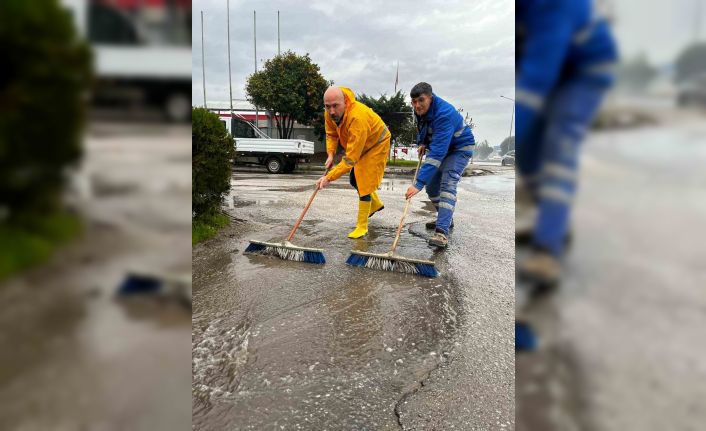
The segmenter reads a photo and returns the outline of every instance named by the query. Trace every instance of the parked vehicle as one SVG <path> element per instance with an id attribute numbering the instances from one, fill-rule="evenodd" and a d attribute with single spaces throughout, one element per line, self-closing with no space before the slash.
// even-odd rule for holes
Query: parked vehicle
<path id="1" fill-rule="evenodd" d="M 677 102 L 680 107 L 695 106 L 706 106 L 706 74 L 702 74 L 688 80 L 679 86 L 677 98 Z"/>
<path id="2" fill-rule="evenodd" d="M 219 117 L 233 137 L 236 153 L 236 164 L 252 164 L 265 166 L 270 173 L 276 174 L 293 172 L 299 162 L 308 162 L 314 153 L 314 142 L 298 139 L 274 139 L 267 136 L 264 132 L 248 121 L 235 115 L 234 117 Z"/>
<path id="3" fill-rule="evenodd" d="M 493 155 L 487 159 L 487 161 L 492 162 L 499 162 L 503 159 L 498 155 Z"/>
<path id="4" fill-rule="evenodd" d="M 503 157 L 501 161 L 501 165 L 504 166 L 514 166 L 515 164 L 515 151 L 513 150 L 506 153 Z"/>
<path id="5" fill-rule="evenodd" d="M 110 2 L 99 0 L 61 0 L 62 4 L 70 14 L 78 31 L 90 44 L 93 52 L 96 80 L 91 97 L 93 105 L 101 107 L 157 107 L 169 121 L 186 122 L 191 120 L 191 83 L 192 79 L 191 28 L 191 0 L 153 0 L 149 2 Z"/>

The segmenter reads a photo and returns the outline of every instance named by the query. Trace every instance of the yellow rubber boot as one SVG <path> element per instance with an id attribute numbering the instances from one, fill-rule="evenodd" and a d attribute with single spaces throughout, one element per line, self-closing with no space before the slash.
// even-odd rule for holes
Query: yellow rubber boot
<path id="1" fill-rule="evenodd" d="M 377 193 L 378 192 L 372 192 L 371 195 L 371 205 L 370 212 L 369 216 L 371 216 L 375 213 L 383 209 L 384 209 L 384 204 L 380 199 Z"/>
<path id="2" fill-rule="evenodd" d="M 357 226 L 353 231 L 348 234 L 348 237 L 354 239 L 359 238 L 365 235 L 368 231 L 368 219 L 370 211 L 371 205 L 371 201 L 359 201 L 359 207 L 357 219 Z"/>

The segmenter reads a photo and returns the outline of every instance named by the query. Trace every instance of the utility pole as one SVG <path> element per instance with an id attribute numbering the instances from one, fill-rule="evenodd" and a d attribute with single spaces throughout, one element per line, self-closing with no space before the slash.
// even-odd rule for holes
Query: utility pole
<path id="1" fill-rule="evenodd" d="M 229 8 L 230 0 L 227 0 L 227 18 L 228 40 L 228 59 L 229 81 L 229 91 L 230 99 L 229 97 L 230 107 L 230 122 L 232 128 L 233 120 L 233 106 L 232 99 L 233 101 L 232 93 L 232 89 L 231 66 L 231 59 L 230 36 L 230 28 L 229 21 L 230 15 Z"/>
<path id="2" fill-rule="evenodd" d="M 204 43 L 204 38 L 203 15 L 203 11 L 201 11 L 201 31 L 202 53 L 202 71 L 203 93 L 203 98 L 204 108 L 207 109 L 206 96 L 206 91 L 205 70 L 205 66 Z"/>
<path id="3" fill-rule="evenodd" d="M 278 38 L 278 57 L 281 53 L 280 48 L 280 12 L 278 9 L 277 14 L 277 20 Z"/>
<path id="4" fill-rule="evenodd" d="M 698 42 L 700 38 L 700 34 L 702 17 L 703 12 L 702 11 L 702 0 L 695 0 L 696 4 L 696 11 L 694 15 L 695 16 L 694 39 L 694 43 Z"/>
<path id="5" fill-rule="evenodd" d="M 253 18 L 254 40 L 254 68 L 256 74 L 257 72 L 257 58 L 256 37 L 256 12 L 254 9 L 253 14 Z M 255 126 L 259 128 L 259 112 L 257 106 L 255 106 L 256 110 L 256 122 Z"/>
<path id="6" fill-rule="evenodd" d="M 511 118 L 510 127 L 509 137 L 513 136 L 512 135 L 512 131 L 514 123 L 515 104 L 515 100 L 501 95 L 501 96 L 499 97 L 504 98 L 513 102 L 513 109 Z"/>

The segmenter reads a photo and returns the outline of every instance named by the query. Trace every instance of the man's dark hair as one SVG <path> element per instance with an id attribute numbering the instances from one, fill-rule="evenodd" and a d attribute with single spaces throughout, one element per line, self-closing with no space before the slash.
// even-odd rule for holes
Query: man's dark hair
<path id="1" fill-rule="evenodd" d="M 432 95 L 432 89 L 431 85 L 425 82 L 421 82 L 417 84 L 411 89 L 410 94 L 411 98 L 416 98 L 422 95 L 422 94 L 426 94 L 430 96 Z"/>

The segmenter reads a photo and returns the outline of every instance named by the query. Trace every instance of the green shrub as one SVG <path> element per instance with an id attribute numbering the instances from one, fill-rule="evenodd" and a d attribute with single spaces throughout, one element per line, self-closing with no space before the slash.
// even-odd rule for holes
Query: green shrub
<path id="1" fill-rule="evenodd" d="M 701 42 L 690 45 L 680 53 L 674 65 L 675 71 L 675 79 L 678 83 L 703 74 L 706 74 L 706 43 Z"/>
<path id="2" fill-rule="evenodd" d="M 90 48 L 76 33 L 71 15 L 55 0 L 2 0 L 0 4 L 0 40 L 2 44 L 3 65 L 0 71 L 0 279 L 48 260 L 56 248 L 78 235 L 81 230 L 81 220 L 63 210 L 62 192 L 65 185 L 67 168 L 79 163 L 82 152 L 82 129 L 86 118 L 88 92 L 92 79 Z"/>
<path id="3" fill-rule="evenodd" d="M 193 108 L 192 113 L 192 212 L 195 219 L 214 215 L 219 211 L 223 197 L 230 189 L 231 164 L 235 154 L 232 137 L 227 133 L 225 126 L 216 115 L 203 108 Z"/>
<path id="4" fill-rule="evenodd" d="M 29 213 L 42 213 L 58 210 L 61 205 L 60 195 L 64 185 L 66 167 L 78 162 L 81 155 L 81 132 L 85 117 L 87 92 L 91 81 L 91 61 L 89 47 L 77 35 L 70 15 L 54 0 L 2 0 L 0 4 L 0 39 L 2 43 L 3 66 L 0 75 L 0 211 L 6 219 L 17 220 Z"/>

